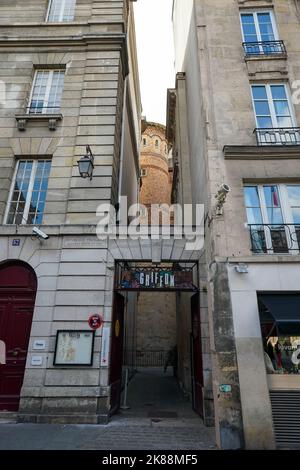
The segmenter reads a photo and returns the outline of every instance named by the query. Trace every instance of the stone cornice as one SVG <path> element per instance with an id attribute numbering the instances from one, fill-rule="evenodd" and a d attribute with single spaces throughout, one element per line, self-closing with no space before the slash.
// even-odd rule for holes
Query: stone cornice
<path id="1" fill-rule="evenodd" d="M 0 47 L 18 47 L 22 49 L 29 46 L 41 47 L 48 46 L 71 46 L 69 45 L 78 46 L 96 44 L 118 44 L 122 45 L 126 40 L 126 34 L 122 33 L 113 34 L 110 33 L 106 34 L 85 34 L 73 36 L 48 36 L 26 37 L 22 36 L 2 37 L 0 36 Z"/>
<path id="2" fill-rule="evenodd" d="M 73 235 L 86 235 L 96 236 L 96 231 L 97 225 L 78 224 L 76 225 L 67 224 L 55 225 L 45 225 L 47 224 L 41 226 L 41 229 L 50 236 L 68 235 L 72 236 Z M 34 225 L 5 225 L 0 225 L 0 236 L 32 236 L 32 230 Z"/>
<path id="3" fill-rule="evenodd" d="M 27 49 L 32 49 L 36 52 L 42 52 L 46 49 L 53 48 L 68 48 L 68 50 L 75 50 L 79 48 L 85 50 L 89 49 L 98 50 L 118 50 L 120 51 L 123 64 L 124 76 L 127 76 L 129 72 L 129 63 L 127 45 L 127 35 L 124 33 L 118 33 L 116 34 L 84 34 L 76 36 L 34 37 L 8 37 L 4 38 L 0 36 L 0 52 L 8 52 L 6 51 L 12 48 L 14 52 L 19 51 L 23 52 Z"/>
<path id="4" fill-rule="evenodd" d="M 276 265 L 280 264 L 295 263 L 299 264 L 300 260 L 300 255 L 285 255 L 271 254 L 263 255 L 243 256 L 233 257 L 229 257 L 227 260 L 229 264 L 233 265 L 237 265 L 238 263 L 255 264 L 276 264 Z"/>
<path id="5" fill-rule="evenodd" d="M 223 150 L 224 152 L 225 159 L 230 160 L 259 160 L 282 159 L 300 159 L 300 145 L 290 145 L 286 146 L 282 145 L 278 146 L 241 146 L 235 145 L 233 146 L 225 146 Z"/>
<path id="6" fill-rule="evenodd" d="M 75 26 L 90 25 L 99 24 L 112 25 L 119 24 L 123 25 L 124 21 L 120 20 L 110 21 L 106 19 L 91 19 L 93 20 L 85 21 L 59 22 L 21 22 L 8 24 L 2 23 L 1 22 L 0 31 L 4 28 L 24 28 L 29 27 L 48 28 L 60 27 L 61 29 L 70 28 Z"/>

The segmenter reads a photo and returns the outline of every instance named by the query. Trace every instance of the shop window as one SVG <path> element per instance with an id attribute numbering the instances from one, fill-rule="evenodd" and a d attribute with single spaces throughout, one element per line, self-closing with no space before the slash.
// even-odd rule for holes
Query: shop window
<path id="1" fill-rule="evenodd" d="M 258 299 L 260 319 L 266 369 L 268 374 L 300 374 L 300 317 L 299 313 L 300 305 L 300 294 L 259 294 Z"/>

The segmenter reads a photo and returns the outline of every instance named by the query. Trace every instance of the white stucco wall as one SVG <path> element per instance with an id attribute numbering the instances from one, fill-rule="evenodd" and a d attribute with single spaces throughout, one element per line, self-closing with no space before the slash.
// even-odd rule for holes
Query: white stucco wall
<path id="1" fill-rule="evenodd" d="M 190 30 L 190 24 L 192 15 L 194 0 L 174 0 L 173 5 L 173 12 L 172 16 L 173 24 L 174 35 L 175 55 L 175 71 L 179 72 L 183 71 L 182 68 L 186 52 L 186 48 L 189 34 Z"/>
<path id="2" fill-rule="evenodd" d="M 136 165 L 134 156 L 135 154 L 135 150 L 133 146 L 132 137 L 128 116 L 128 111 L 125 115 L 124 130 L 124 145 L 123 160 L 121 164 L 122 167 L 121 172 L 122 172 L 121 181 L 120 196 L 127 196 L 128 200 L 128 207 L 133 204 L 138 203 L 138 194 L 139 190 L 138 185 L 138 171 Z"/>

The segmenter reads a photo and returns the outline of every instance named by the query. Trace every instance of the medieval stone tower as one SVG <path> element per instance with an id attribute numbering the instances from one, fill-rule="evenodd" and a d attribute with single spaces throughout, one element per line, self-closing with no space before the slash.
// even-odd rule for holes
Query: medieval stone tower
<path id="1" fill-rule="evenodd" d="M 169 158 L 169 147 L 166 135 L 166 127 L 157 123 L 143 121 L 143 132 L 142 136 L 140 161 L 141 169 L 141 183 L 140 202 L 147 207 L 149 217 L 151 213 L 150 208 L 151 204 L 171 204 L 172 177 L 173 173 Z"/>

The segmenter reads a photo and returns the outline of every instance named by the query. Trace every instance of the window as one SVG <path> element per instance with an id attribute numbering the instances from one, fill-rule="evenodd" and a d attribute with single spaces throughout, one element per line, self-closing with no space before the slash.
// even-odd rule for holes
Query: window
<path id="1" fill-rule="evenodd" d="M 262 336 L 263 340 L 264 356 L 267 373 L 272 374 L 300 374 L 300 368 L 299 360 L 300 354 L 300 322 L 299 317 L 300 295 L 296 293 L 279 294 L 275 293 L 258 294 L 258 298 L 259 312 Z"/>
<path id="2" fill-rule="evenodd" d="M 289 100 L 287 88 L 285 84 L 274 84 L 264 85 L 252 85 L 252 94 L 255 114 L 256 116 L 257 128 L 284 128 L 293 127 L 295 123 L 294 121 L 292 105 Z"/>
<path id="3" fill-rule="evenodd" d="M 246 12 L 241 14 L 241 21 L 243 38 L 245 45 L 245 52 L 251 54 L 267 54 L 285 52 L 281 48 L 282 45 L 278 42 L 278 35 L 273 12 L 269 11 L 264 11 L 260 12 Z M 273 44 L 276 40 L 278 43 Z"/>
<path id="4" fill-rule="evenodd" d="M 159 147 L 159 141 L 157 140 L 155 140 L 155 148 L 158 149 Z"/>
<path id="5" fill-rule="evenodd" d="M 17 164 L 8 204 L 6 218 L 6 224 L 41 224 L 45 205 L 48 182 L 51 166 L 51 160 L 20 160 Z"/>
<path id="6" fill-rule="evenodd" d="M 284 184 L 278 184 L 276 185 L 257 185 L 259 186 L 247 185 L 244 189 L 247 218 L 250 230 L 252 249 L 253 253 L 298 253 L 300 246 L 300 185 Z"/>
<path id="7" fill-rule="evenodd" d="M 143 146 L 146 146 L 147 145 L 147 141 L 146 138 L 143 138 Z"/>
<path id="8" fill-rule="evenodd" d="M 140 176 L 142 177 L 146 177 L 147 175 L 147 169 L 146 168 L 142 168 L 140 172 Z"/>
<path id="9" fill-rule="evenodd" d="M 36 71 L 30 99 L 30 105 L 28 109 L 28 114 L 51 114 L 59 112 L 64 83 L 64 70 L 40 70 Z"/>
<path id="10" fill-rule="evenodd" d="M 74 17 L 75 11 L 76 0 L 50 0 L 49 5 L 47 17 L 47 22 L 64 22 L 73 21 Z"/>

